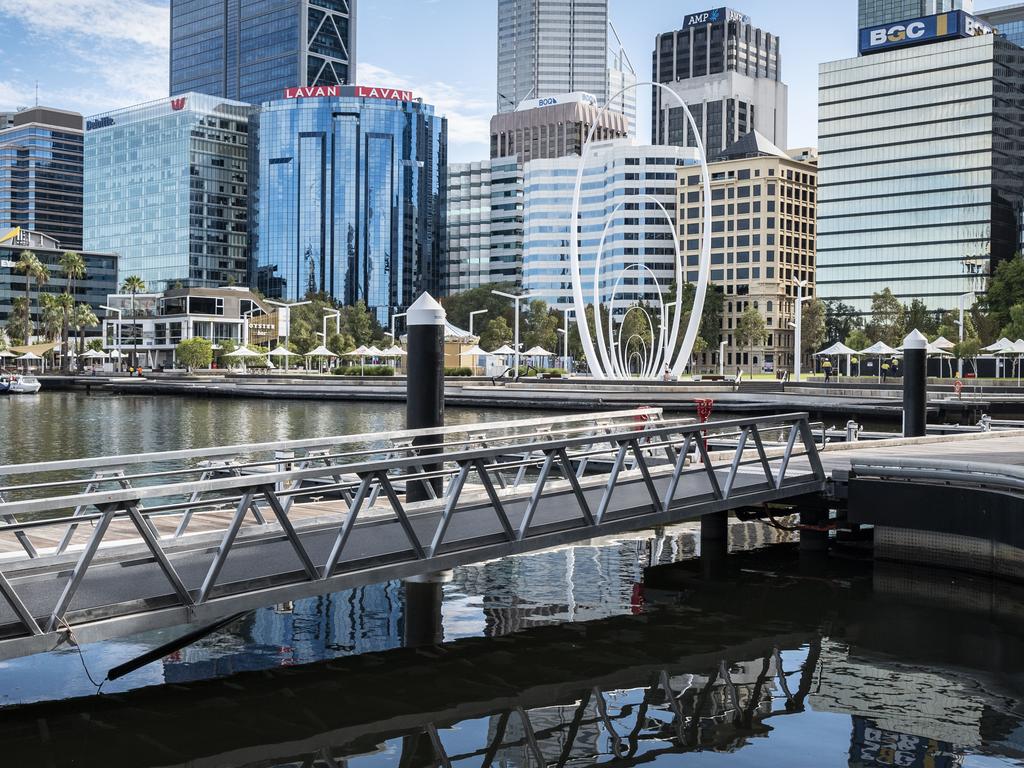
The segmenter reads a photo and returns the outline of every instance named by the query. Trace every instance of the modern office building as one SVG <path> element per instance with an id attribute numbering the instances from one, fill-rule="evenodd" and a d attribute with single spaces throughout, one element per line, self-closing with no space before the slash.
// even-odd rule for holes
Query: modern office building
<path id="1" fill-rule="evenodd" d="M 6 328 L 11 315 L 14 299 L 25 297 L 25 282 L 29 279 L 30 307 L 30 317 L 33 322 L 39 321 L 37 310 L 37 288 L 36 283 L 14 268 L 22 252 L 30 251 L 48 268 L 50 275 L 49 281 L 42 289 L 43 293 L 55 294 L 71 292 L 76 302 L 87 303 L 98 316 L 102 315 L 101 307 L 109 293 L 114 292 L 117 286 L 117 257 L 113 254 L 78 251 L 85 261 L 86 271 L 85 276 L 75 281 L 73 289 L 63 274 L 60 264 L 61 257 L 68 248 L 54 237 L 27 229 L 20 229 L 15 236 L 0 243 L 0 328 Z"/>
<path id="2" fill-rule="evenodd" d="M 588 303 L 592 296 L 593 278 L 600 241 L 607 222 L 608 226 L 600 276 L 600 300 L 620 310 L 637 301 L 658 302 L 658 282 L 663 292 L 669 290 L 674 279 L 675 255 L 672 232 L 675 225 L 677 167 L 698 163 L 696 151 L 688 147 L 638 146 L 625 138 L 595 144 L 589 155 L 584 175 L 580 211 L 580 246 L 581 274 Z M 572 306 L 572 286 L 569 265 L 569 239 L 572 202 L 579 158 L 573 157 L 534 160 L 525 164 L 523 271 L 523 289 L 561 310 Z M 622 273 L 625 266 L 640 264 L 645 268 Z M 622 281 L 613 297 L 615 286 L 621 275 Z M 660 202 L 668 216 L 658 207 Z"/>
<path id="3" fill-rule="evenodd" d="M 961 295 L 983 291 L 997 262 L 1011 257 L 1020 247 L 1019 227 L 1024 181 L 1024 142 L 1020 134 L 1018 105 L 1024 97 L 1024 51 L 1001 36 L 982 34 L 983 24 L 958 11 L 926 21 L 910 48 L 861 29 L 862 49 L 870 55 L 821 64 L 819 78 L 819 185 L 817 274 L 820 297 L 839 299 L 867 313 L 873 294 L 887 287 L 905 304 L 918 297 L 932 310 L 956 309 Z M 876 38 L 882 51 L 872 52 Z"/>
<path id="4" fill-rule="evenodd" d="M 753 25 L 749 17 L 727 7 L 685 15 L 682 28 L 656 36 L 653 58 L 653 79 L 676 93 L 692 112 L 708 157 L 712 158 L 754 129 L 778 147 L 787 147 L 787 87 L 781 80 L 780 38 Z M 695 135 L 677 101 L 659 88 L 654 88 L 652 98 L 652 143 L 679 146 L 696 146 Z"/>
<path id="5" fill-rule="evenodd" d="M 65 249 L 82 249 L 83 169 L 83 119 L 81 114 L 45 107 L 33 107 L 10 114 L 10 127 L 4 128 L 0 119 L 0 234 L 17 226 L 44 233 L 59 240 Z"/>
<path id="6" fill-rule="evenodd" d="M 325 292 L 347 305 L 362 299 L 385 326 L 393 313 L 402 312 L 424 290 L 438 295 L 443 285 L 444 252 L 445 178 L 447 162 L 447 121 L 409 91 L 358 86 L 339 86 L 311 93 L 305 89 L 289 89 L 288 97 L 264 104 L 258 122 L 259 180 L 254 190 L 256 275 L 254 284 L 269 297 L 296 300 L 311 292 Z"/>
<path id="7" fill-rule="evenodd" d="M 599 141 L 627 137 L 629 132 L 628 121 L 623 114 L 602 108 L 598 98 L 592 94 L 579 92 L 563 94 L 525 102 L 516 111 L 494 115 L 491 119 L 490 130 L 491 158 L 516 156 L 523 162 L 538 159 L 579 155 L 592 127 L 597 125 L 592 140 Z"/>
<path id="8" fill-rule="evenodd" d="M 522 272 L 523 202 L 523 166 L 514 156 L 467 163 L 452 164 L 448 166 L 446 199 L 447 203 L 446 228 L 447 233 L 445 294 L 456 293 L 493 283 L 521 284 Z"/>
<path id="9" fill-rule="evenodd" d="M 170 0 L 170 96 L 193 92 L 256 104 L 278 98 L 287 87 L 349 84 L 355 81 L 356 51 L 356 0 Z"/>
<path id="10" fill-rule="evenodd" d="M 949 11 L 962 10 L 973 14 L 973 0 L 858 0 L 858 29 L 934 15 Z"/>
<path id="11" fill-rule="evenodd" d="M 104 308 L 97 314 L 102 318 L 103 336 L 106 347 L 119 350 L 126 355 L 138 353 L 139 364 L 148 367 L 171 367 L 174 362 L 174 349 L 182 340 L 197 337 L 205 338 L 218 347 L 228 341 L 237 346 L 251 341 L 250 326 L 258 327 L 268 319 L 276 317 L 274 307 L 265 305 L 261 299 L 245 287 L 199 288 L 187 287 L 170 289 L 166 291 L 133 295 L 118 293 L 116 287 L 103 303 L 111 309 Z M 272 345 L 278 343 L 275 335 L 270 341 Z M 267 339 L 252 341 L 266 344 Z"/>
<path id="12" fill-rule="evenodd" d="M 207 287 L 246 282 L 248 271 L 248 120 L 252 109 L 249 105 L 202 94 L 190 93 L 93 116 L 86 121 L 84 241 L 86 249 L 119 254 L 119 278 L 137 274 L 153 292 L 181 285 Z"/>
<path id="13" fill-rule="evenodd" d="M 1018 3 L 976 13 L 976 16 L 996 28 L 997 33 L 1003 36 L 1012 43 L 1024 49 L 1024 3 Z"/>
<path id="14" fill-rule="evenodd" d="M 514 111 L 526 99 L 540 99 L 575 91 L 593 93 L 603 105 L 609 96 L 607 85 L 608 53 L 608 0 L 498 0 L 497 69 L 497 109 L 498 113 Z"/>
<path id="15" fill-rule="evenodd" d="M 801 295 L 814 296 L 815 270 L 816 167 L 810 163 L 794 159 L 754 131 L 726 149 L 710 166 L 712 214 L 711 227 L 711 283 L 721 288 L 724 295 L 721 335 L 726 344 L 724 365 L 756 371 L 792 370 L 794 361 L 794 331 L 790 324 L 795 318 L 798 282 L 806 282 Z M 700 174 L 691 168 L 679 169 L 679 234 L 688 282 L 696 282 L 701 246 L 704 192 Z M 767 338 L 752 348 L 740 343 L 737 334 L 740 318 L 750 308 L 758 310 L 766 322 Z M 697 356 L 696 369 L 711 372 L 719 369 L 719 350 L 710 349 Z"/>

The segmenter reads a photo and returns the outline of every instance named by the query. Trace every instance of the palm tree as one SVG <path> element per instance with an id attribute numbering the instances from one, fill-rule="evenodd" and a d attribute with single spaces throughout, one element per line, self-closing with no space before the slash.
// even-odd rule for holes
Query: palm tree
<path id="1" fill-rule="evenodd" d="M 137 367 L 137 355 L 138 337 L 137 324 L 135 323 L 136 315 L 135 295 L 145 291 L 145 283 L 142 278 L 136 275 L 131 275 L 126 278 L 122 286 L 122 291 L 131 294 L 131 316 L 133 319 L 133 346 L 132 367 Z"/>
<path id="2" fill-rule="evenodd" d="M 86 266 L 84 258 L 78 253 L 74 251 L 65 251 L 60 258 L 60 264 L 63 275 L 67 282 L 67 293 L 72 299 L 71 305 L 65 313 L 62 337 L 63 350 L 67 350 L 70 340 L 69 326 L 70 316 L 74 309 L 74 301 L 76 282 L 84 277 L 86 273 Z M 67 373 L 71 357 L 66 352 L 62 356 L 62 372 Z"/>
<path id="3" fill-rule="evenodd" d="M 85 352 L 85 341 L 82 333 L 84 328 L 91 327 L 99 325 L 100 321 L 93 311 L 90 305 L 85 303 L 80 303 L 75 305 L 72 316 L 72 322 L 75 329 L 78 342 L 78 353 L 81 354 Z"/>
<path id="4" fill-rule="evenodd" d="M 25 293 L 26 311 L 28 311 L 31 304 L 30 285 L 31 280 L 35 276 L 42 265 L 38 258 L 32 251 L 24 250 L 19 254 L 19 259 L 14 268 L 17 271 L 22 272 L 25 276 Z M 29 326 L 26 333 L 26 344 L 31 343 L 31 338 L 35 332 L 30 319 Z"/>
<path id="5" fill-rule="evenodd" d="M 45 294 L 40 299 L 41 310 L 40 315 L 40 322 L 43 334 L 48 341 L 53 341 L 60 337 L 63 327 L 65 314 L 69 311 L 72 300 L 68 294 Z"/>

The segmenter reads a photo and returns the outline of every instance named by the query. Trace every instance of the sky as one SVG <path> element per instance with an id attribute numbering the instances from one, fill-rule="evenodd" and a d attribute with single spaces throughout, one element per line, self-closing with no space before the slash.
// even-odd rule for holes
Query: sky
<path id="1" fill-rule="evenodd" d="M 34 104 L 37 81 L 40 104 L 79 111 L 87 115 L 168 96 L 168 0 L 0 0 L 0 111 Z M 449 119 L 449 159 L 454 163 L 487 158 L 489 120 L 496 108 L 496 0 L 357 0 L 357 77 L 358 83 L 411 89 Z M 776 0 L 737 0 L 729 6 L 750 16 L 756 25 L 781 37 L 782 75 L 789 88 L 789 147 L 816 145 L 817 64 L 856 55 L 856 0 L 803 0 L 781 3 Z M 610 15 L 641 83 L 650 79 L 654 35 L 681 27 L 684 15 L 712 8 L 678 0 L 610 0 Z M 650 88 L 638 89 L 638 136 L 642 142 L 650 138 Z M 1007 0 L 975 0 L 978 11 L 1005 5 Z"/>

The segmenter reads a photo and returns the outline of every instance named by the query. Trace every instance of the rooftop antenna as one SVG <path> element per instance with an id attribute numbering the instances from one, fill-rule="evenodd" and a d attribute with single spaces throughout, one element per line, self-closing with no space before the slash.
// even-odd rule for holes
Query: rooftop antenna
<path id="1" fill-rule="evenodd" d="M 35 106 L 38 107 L 39 105 L 39 85 L 38 78 L 35 82 Z"/>
<path id="2" fill-rule="evenodd" d="M 618 47 L 617 54 L 612 47 L 615 64 L 620 71 L 626 71 L 622 68 L 625 66 L 631 74 L 636 75 L 635 71 L 622 42 L 612 21 L 609 18 L 608 25 L 615 39 L 615 42 Z"/>

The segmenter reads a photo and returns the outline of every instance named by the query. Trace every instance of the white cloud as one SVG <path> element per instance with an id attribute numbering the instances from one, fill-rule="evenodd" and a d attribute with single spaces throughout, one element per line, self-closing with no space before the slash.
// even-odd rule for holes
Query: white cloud
<path id="1" fill-rule="evenodd" d="M 38 77 L 40 103 L 79 111 L 87 115 L 166 96 L 168 83 L 169 13 L 167 3 L 135 0 L 0 0 L 0 14 L 9 28 L 13 24 L 23 27 L 25 33 L 41 44 L 20 49 L 37 52 L 37 61 L 27 60 L 26 67 L 31 72 L 19 72 L 0 85 L 0 109 L 32 104 Z M 45 51 L 60 52 L 60 66 L 52 67 Z"/>
<path id="2" fill-rule="evenodd" d="M 360 84 L 388 86 L 412 91 L 425 102 L 434 106 L 437 114 L 448 118 L 449 159 L 453 161 L 480 160 L 488 157 L 490 120 L 495 108 L 494 95 L 477 87 L 473 88 L 438 80 L 419 80 L 414 77 L 406 76 L 368 62 L 360 62 L 357 66 L 357 78 Z"/>

